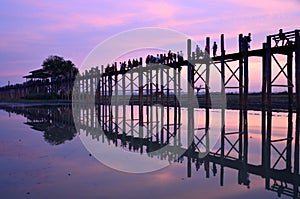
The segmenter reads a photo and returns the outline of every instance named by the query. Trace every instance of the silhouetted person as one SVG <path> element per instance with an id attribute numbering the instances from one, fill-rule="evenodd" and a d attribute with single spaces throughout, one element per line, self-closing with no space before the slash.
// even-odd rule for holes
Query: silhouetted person
<path id="1" fill-rule="evenodd" d="M 168 63 L 171 63 L 172 59 L 173 61 L 173 56 L 171 50 L 169 50 L 168 53 Z"/>
<path id="2" fill-rule="evenodd" d="M 213 48 L 213 56 L 215 57 L 216 56 L 217 48 L 218 48 L 216 42 L 214 42 L 213 46 L 212 50 Z"/>
<path id="3" fill-rule="evenodd" d="M 200 160 L 198 158 L 195 164 L 197 172 L 200 168 Z"/>
<path id="4" fill-rule="evenodd" d="M 290 44 L 289 39 L 286 37 L 285 32 L 284 34 L 282 29 L 279 29 L 279 39 L 282 40 L 282 45 L 284 45 L 284 41 L 286 40 L 288 42 L 285 44 Z"/>
<path id="5" fill-rule="evenodd" d="M 217 172 L 217 170 L 216 163 L 213 163 L 213 166 L 212 171 L 214 176 L 216 176 Z"/>
<path id="6" fill-rule="evenodd" d="M 146 64 L 149 64 L 150 62 L 150 56 L 149 54 L 146 58 Z"/>
<path id="7" fill-rule="evenodd" d="M 248 36 L 245 36 L 245 40 L 247 43 L 248 49 L 250 49 L 250 42 L 252 41 L 251 37 L 251 33 L 248 33 Z"/>
<path id="8" fill-rule="evenodd" d="M 176 53 L 173 53 L 173 57 L 175 62 L 176 62 Z"/>
<path id="9" fill-rule="evenodd" d="M 205 49 L 204 55 L 206 59 L 209 55 L 209 48 L 206 44 Z"/>
<path id="10" fill-rule="evenodd" d="M 196 56 L 198 60 L 200 56 L 200 48 L 197 44 L 196 47 Z"/>
<path id="11" fill-rule="evenodd" d="M 128 61 L 128 65 L 129 69 L 132 69 L 132 63 L 130 59 Z"/>
<path id="12" fill-rule="evenodd" d="M 180 50 L 179 54 L 182 59 L 183 57 L 183 52 L 181 51 Z"/>

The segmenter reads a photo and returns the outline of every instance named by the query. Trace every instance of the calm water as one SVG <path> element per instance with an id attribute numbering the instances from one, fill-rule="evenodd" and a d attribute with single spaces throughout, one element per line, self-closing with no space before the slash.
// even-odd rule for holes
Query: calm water
<path id="1" fill-rule="evenodd" d="M 248 172 L 247 178 L 251 183 L 247 183 L 240 181 L 239 169 L 224 166 L 223 186 L 221 186 L 221 167 L 219 163 L 211 162 L 207 164 L 203 162 L 197 164 L 196 160 L 191 162 L 191 177 L 188 177 L 188 159 L 184 157 L 169 166 L 159 170 L 148 173 L 136 174 L 121 172 L 108 167 L 100 162 L 86 149 L 79 136 L 92 137 L 93 131 L 89 128 L 82 128 L 78 133 L 74 125 L 71 106 L 29 106 L 25 107 L 20 105 L 13 107 L 2 107 L 0 111 L 0 169 L 0 192 L 1 198 L 174 198 L 268 198 L 277 198 L 277 192 L 266 189 L 265 180 L 262 176 Z M 248 154 L 248 164 L 261 165 L 261 112 L 249 111 L 248 116 L 249 133 Z M 272 132 L 274 136 L 280 138 L 286 136 L 288 127 L 288 113 L 274 113 Z M 238 111 L 226 111 L 226 131 L 236 131 L 238 123 Z M 180 113 L 180 121 L 183 140 L 187 130 L 187 109 L 182 109 Z M 201 119 L 197 120 L 195 126 L 202 127 L 205 123 L 203 119 L 205 110 L 200 109 L 194 112 L 194 116 Z M 89 111 L 81 110 L 80 114 L 83 124 L 90 127 L 95 125 L 89 119 L 88 115 Z M 103 141 L 100 134 L 98 145 L 105 145 L 109 143 L 117 148 L 121 147 L 120 140 Z M 152 109 L 154 117 L 167 117 L 166 109 L 159 108 L 158 115 Z M 132 150 L 126 147 L 122 147 L 127 153 L 140 154 L 140 149 Z M 271 163 L 275 163 L 277 159 L 276 150 L 272 149 Z M 218 138 L 211 150 L 216 152 L 221 142 Z M 282 158 L 277 164 L 277 168 L 284 167 L 285 163 Z M 286 143 L 276 143 L 279 150 L 284 149 Z M 210 116 L 219 115 L 220 111 L 214 110 L 210 112 Z M 175 113 L 171 111 L 169 119 L 174 121 Z M 211 119 L 211 130 L 218 122 Z M 274 187 L 275 181 L 270 178 L 270 187 Z M 286 184 L 286 190 L 294 188 L 291 184 Z M 230 151 L 228 141 L 224 152 Z M 160 123 L 160 128 L 164 127 L 166 120 Z M 280 198 L 294 198 L 283 194 Z M 235 138 L 228 138 L 234 144 Z M 111 109 L 115 116 L 116 109 Z M 144 116 L 143 121 L 148 121 Z M 275 182 L 280 185 L 280 180 Z M 120 113 L 124 112 L 119 108 Z M 169 122 L 169 126 L 174 125 Z M 139 111 L 134 108 L 135 112 Z"/>

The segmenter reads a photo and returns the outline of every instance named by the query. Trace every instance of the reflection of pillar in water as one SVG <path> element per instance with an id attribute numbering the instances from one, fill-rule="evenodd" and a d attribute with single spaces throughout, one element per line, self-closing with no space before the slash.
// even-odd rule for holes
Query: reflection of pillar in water
<path id="1" fill-rule="evenodd" d="M 118 121 L 119 116 L 118 112 L 119 106 L 119 102 L 118 89 L 119 85 L 118 80 L 118 74 L 116 70 L 115 73 L 115 80 L 114 84 L 115 90 L 115 116 L 114 115 L 115 119 L 115 133 L 118 134 L 118 129 L 119 131 L 118 126 L 119 122 Z M 115 61 L 115 68 L 117 68 L 117 64 Z"/>

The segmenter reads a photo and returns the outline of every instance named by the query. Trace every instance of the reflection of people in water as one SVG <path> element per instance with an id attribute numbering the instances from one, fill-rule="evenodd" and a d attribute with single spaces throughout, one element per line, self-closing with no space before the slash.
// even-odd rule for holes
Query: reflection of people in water
<path id="1" fill-rule="evenodd" d="M 214 176 L 216 176 L 217 172 L 216 163 L 213 163 L 213 166 L 212 171 Z"/>
<path id="2" fill-rule="evenodd" d="M 199 170 L 201 165 L 203 164 L 203 160 L 199 159 L 197 159 L 196 163 L 195 161 L 196 170 L 198 171 Z"/>
<path id="3" fill-rule="evenodd" d="M 178 162 L 183 163 L 184 159 L 183 155 L 182 157 L 181 155 L 178 159 Z"/>
<path id="4" fill-rule="evenodd" d="M 250 182 L 248 171 L 247 173 L 244 169 L 240 169 L 242 170 L 239 170 L 238 177 L 238 182 L 239 184 L 243 184 L 247 186 L 247 188 L 250 188 L 250 184 L 251 180 Z"/>

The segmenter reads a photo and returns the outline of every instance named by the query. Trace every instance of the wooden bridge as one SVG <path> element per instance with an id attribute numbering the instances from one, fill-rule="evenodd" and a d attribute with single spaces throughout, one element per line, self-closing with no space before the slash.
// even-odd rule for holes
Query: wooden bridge
<path id="1" fill-rule="evenodd" d="M 80 121 L 81 127 L 95 139 L 102 139 L 107 138 L 115 143 L 119 140 L 124 145 L 144 153 L 143 148 L 146 147 L 146 152 L 155 151 L 162 147 L 167 146 L 171 149 L 160 156 L 181 159 L 171 151 L 181 151 L 187 160 L 187 171 L 189 178 L 191 174 L 191 165 L 193 161 L 198 165 L 204 163 L 208 177 L 209 174 L 208 168 L 210 164 L 220 165 L 221 185 L 223 184 L 225 166 L 239 171 L 239 183 L 247 185 L 247 172 L 265 177 L 265 187 L 281 194 L 285 194 L 295 198 L 299 198 L 299 142 L 300 120 L 300 31 L 296 30 L 267 36 L 266 40 L 261 49 L 249 50 L 244 35 L 238 35 L 238 52 L 227 54 L 225 50 L 225 40 L 222 34 L 220 40 L 221 56 L 210 57 L 210 38 L 206 38 L 207 51 L 200 55 L 196 52 L 192 52 L 192 40 L 187 40 L 187 59 L 172 53 L 171 56 L 161 54 L 155 61 L 147 60 L 146 66 L 141 58 L 133 64 L 119 64 L 115 63 L 110 67 L 105 68 L 104 66 L 92 68 L 79 75 L 73 83 L 73 103 L 83 109 L 83 116 L 96 114 L 104 133 L 99 133 L 94 129 L 96 120 L 84 117 L 79 113 L 74 117 Z M 261 115 L 261 165 L 250 164 L 248 160 L 249 137 L 248 132 L 249 78 L 249 72 L 252 68 L 249 61 L 250 57 L 259 57 L 261 61 L 262 80 L 261 93 L 262 110 Z M 289 122 L 286 136 L 277 139 L 272 132 L 272 103 L 273 99 L 272 90 L 277 87 L 287 88 L 287 103 L 288 121 L 293 121 L 293 103 L 295 100 L 296 123 Z M 226 93 L 233 90 L 238 94 L 238 122 L 236 131 L 227 131 L 226 126 Z M 220 145 L 218 150 L 212 152 L 208 150 L 212 108 L 220 110 L 220 120 L 222 125 L 220 129 Z M 180 136 L 181 116 L 182 107 L 187 107 L 187 129 L 188 137 L 193 140 L 193 144 L 187 148 L 182 148 Z M 159 119 L 164 125 L 158 130 L 148 135 L 150 131 L 140 132 L 135 132 L 132 128 L 136 126 L 144 127 L 146 122 L 151 130 L 155 125 L 152 116 L 159 111 L 163 117 Z M 205 106 L 204 122 L 202 127 L 195 125 L 195 105 L 202 102 Z M 219 91 L 212 91 L 210 86 L 212 79 L 219 79 L 221 83 Z M 9 92 L 13 92 L 15 88 L 5 87 L 0 89 L 1 98 Z M 286 79 L 286 84 L 276 84 L 276 80 L 280 77 Z M 281 151 L 276 148 L 276 143 L 283 143 L 286 147 Z M 283 170 L 277 168 L 280 160 L 286 162 Z M 277 159 L 274 163 L 271 159 L 273 149 L 277 155 Z M 279 56 L 284 56 L 286 61 L 283 65 L 279 60 Z M 288 185 L 282 186 L 276 183 L 270 184 L 272 179 L 276 182 L 281 182 Z M 279 72 L 273 75 L 274 67 L 279 67 Z M 187 82 L 183 81 L 183 71 L 185 70 Z M 150 106 L 158 104 L 166 107 L 166 111 L 158 106 Z M 203 135 L 199 137 L 194 135 L 199 130 Z M 199 158 L 199 154 L 207 154 L 207 156 Z M 132 130 L 127 131 L 127 125 Z M 170 145 L 170 139 L 175 142 Z M 211 70 L 218 71 L 212 74 Z M 172 117 L 169 112 L 173 110 Z M 201 94 L 196 96 L 196 91 Z M 202 101 L 198 102 L 199 97 Z"/>

